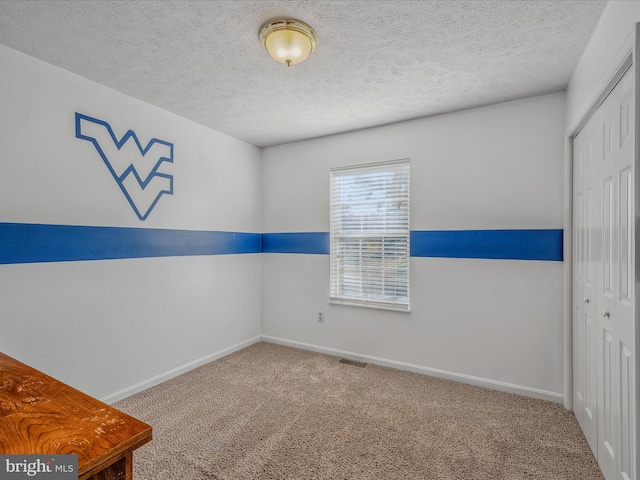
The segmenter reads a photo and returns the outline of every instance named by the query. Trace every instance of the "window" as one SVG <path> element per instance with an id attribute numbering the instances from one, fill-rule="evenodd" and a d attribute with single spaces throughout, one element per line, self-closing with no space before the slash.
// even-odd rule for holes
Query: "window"
<path id="1" fill-rule="evenodd" d="M 409 211 L 409 160 L 403 160 L 350 167 L 335 168 L 331 170 L 331 192 L 330 197 L 331 221 L 330 244 L 330 302 L 344 304 L 404 311 L 409 311 L 409 242 L 410 236 Z"/>

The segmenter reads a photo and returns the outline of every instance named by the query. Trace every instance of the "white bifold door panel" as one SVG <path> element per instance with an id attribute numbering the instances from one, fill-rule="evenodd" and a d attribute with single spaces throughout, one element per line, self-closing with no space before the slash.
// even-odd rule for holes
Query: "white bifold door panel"
<path id="1" fill-rule="evenodd" d="M 600 148 L 592 131 L 584 128 L 574 140 L 574 250 L 574 272 L 573 277 L 574 299 L 573 329 L 574 341 L 573 345 L 574 357 L 574 412 L 591 448 L 595 452 L 597 448 L 596 371 L 596 351 L 597 347 L 596 336 L 596 273 L 594 251 L 593 206 L 593 165 L 594 151 Z"/>
<path id="2" fill-rule="evenodd" d="M 574 163 L 574 261 L 573 286 L 574 412 L 589 444 L 607 480 L 617 479 L 636 480 L 635 411 L 635 259 L 635 122 L 633 69 L 629 68 L 573 141 Z"/>

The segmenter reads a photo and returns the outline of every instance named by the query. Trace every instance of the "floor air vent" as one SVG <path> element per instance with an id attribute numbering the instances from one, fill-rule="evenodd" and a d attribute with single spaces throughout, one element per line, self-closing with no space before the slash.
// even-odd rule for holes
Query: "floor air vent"
<path id="1" fill-rule="evenodd" d="M 338 362 L 342 363 L 358 367 L 363 368 L 367 365 L 367 363 L 343 358 Z"/>

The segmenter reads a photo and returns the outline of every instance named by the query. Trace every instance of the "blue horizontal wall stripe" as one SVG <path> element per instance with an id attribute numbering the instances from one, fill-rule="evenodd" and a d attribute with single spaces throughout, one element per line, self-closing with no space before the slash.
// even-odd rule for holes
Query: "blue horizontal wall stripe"
<path id="1" fill-rule="evenodd" d="M 547 230 L 472 230 L 450 231 L 412 231 L 410 239 L 411 243 L 411 256 L 421 257 L 468 258 L 492 259 L 530 260 L 563 261 L 563 232 L 560 228 Z"/>
<path id="2" fill-rule="evenodd" d="M 179 230 L 136 228 L 7 223 L 0 223 L 0 264 L 76 261 L 174 256 L 210 255 L 260 253 L 329 254 L 329 232 L 248 233 L 236 232 Z M 559 229 L 547 230 L 470 230 L 448 231 L 411 231 L 411 257 L 470 258 L 563 261 L 563 231 Z"/>
<path id="3" fill-rule="evenodd" d="M 33 263 L 155 257 L 257 253 L 261 253 L 261 235 L 256 233 L 176 230 L 137 228 L 81 226 L 6 223 L 0 223 L 0 264 Z"/>
<path id="4" fill-rule="evenodd" d="M 329 233 L 325 232 L 293 232 L 289 233 L 268 233 L 262 234 L 262 249 L 263 253 L 287 253 L 310 254 L 329 254 Z"/>
<path id="5" fill-rule="evenodd" d="M 550 230 L 470 230 L 448 231 L 411 231 L 411 256 L 419 257 L 470 258 L 491 259 L 563 261 L 563 232 L 560 228 Z M 301 232 L 299 233 L 273 233 L 263 234 L 263 253 L 329 254 L 329 232 Z"/>

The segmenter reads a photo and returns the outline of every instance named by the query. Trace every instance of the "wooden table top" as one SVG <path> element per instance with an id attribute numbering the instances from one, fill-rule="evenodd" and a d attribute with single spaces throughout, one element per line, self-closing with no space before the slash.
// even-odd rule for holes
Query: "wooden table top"
<path id="1" fill-rule="evenodd" d="M 152 437 L 152 427 L 128 415 L 0 352 L 0 454 L 78 454 L 78 474 L 81 476 L 107 463 L 111 459 L 150 441 Z"/>

